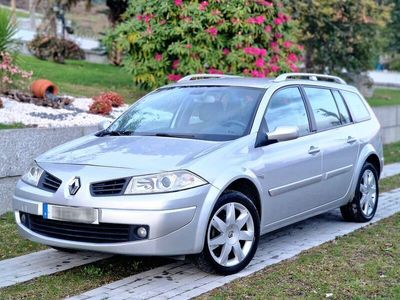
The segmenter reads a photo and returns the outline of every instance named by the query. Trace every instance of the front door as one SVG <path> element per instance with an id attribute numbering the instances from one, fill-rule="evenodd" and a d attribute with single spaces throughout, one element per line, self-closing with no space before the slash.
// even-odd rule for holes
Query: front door
<path id="1" fill-rule="evenodd" d="M 290 86 L 279 90 L 272 95 L 265 114 L 261 131 L 270 132 L 279 126 L 298 126 L 300 137 L 294 140 L 274 143 L 260 147 L 262 154 L 263 168 L 262 177 L 263 187 L 266 192 L 266 199 L 263 199 L 264 205 L 263 213 L 265 222 L 264 226 L 274 226 L 274 224 L 307 211 L 317 206 L 317 199 L 321 196 L 322 158 L 319 144 L 311 132 L 309 118 L 300 89 L 296 86 Z"/>

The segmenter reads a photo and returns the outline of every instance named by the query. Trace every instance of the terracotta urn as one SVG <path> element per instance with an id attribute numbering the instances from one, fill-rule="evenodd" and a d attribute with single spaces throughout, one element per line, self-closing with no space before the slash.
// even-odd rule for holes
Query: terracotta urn
<path id="1" fill-rule="evenodd" d="M 55 84 L 48 80 L 44 79 L 39 79 L 32 82 L 31 87 L 31 91 L 35 97 L 40 98 L 45 98 L 46 94 L 48 94 L 49 93 L 53 95 L 57 95 L 58 91 L 58 87 Z"/>

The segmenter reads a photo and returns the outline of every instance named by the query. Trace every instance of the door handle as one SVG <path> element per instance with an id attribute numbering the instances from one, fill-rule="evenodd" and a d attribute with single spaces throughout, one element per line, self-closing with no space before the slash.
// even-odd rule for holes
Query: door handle
<path id="1" fill-rule="evenodd" d="M 315 154 L 319 153 L 320 151 L 321 150 L 317 147 L 313 146 L 312 145 L 309 149 L 308 153 L 312 155 Z"/>
<path id="2" fill-rule="evenodd" d="M 348 136 L 347 141 L 347 143 L 351 144 L 357 141 L 358 140 L 354 137 L 350 136 Z"/>

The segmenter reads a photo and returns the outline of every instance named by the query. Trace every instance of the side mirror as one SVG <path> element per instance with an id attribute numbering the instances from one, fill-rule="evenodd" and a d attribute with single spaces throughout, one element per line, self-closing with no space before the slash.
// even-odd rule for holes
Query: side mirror
<path id="1" fill-rule="evenodd" d="M 98 125 L 99 132 L 100 131 L 102 131 L 108 128 L 112 122 L 108 120 L 103 120 L 105 121 L 101 121 Z"/>
<path id="2" fill-rule="evenodd" d="M 278 126 L 274 131 L 267 133 L 268 140 L 271 141 L 278 141 L 278 142 L 291 140 L 295 139 L 299 137 L 299 128 L 296 126 Z"/>

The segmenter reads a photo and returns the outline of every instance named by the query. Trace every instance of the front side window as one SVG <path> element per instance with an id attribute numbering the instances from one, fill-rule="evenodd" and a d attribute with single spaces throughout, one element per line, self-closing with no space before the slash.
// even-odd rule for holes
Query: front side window
<path id="1" fill-rule="evenodd" d="M 316 122 L 317 130 L 324 130 L 332 128 L 341 125 L 341 119 L 334 99 L 330 90 L 326 89 L 310 87 L 305 87 L 304 89 L 311 106 Z"/>
<path id="2" fill-rule="evenodd" d="M 300 91 L 297 87 L 290 87 L 277 91 L 270 99 L 264 119 L 267 126 L 267 131 L 270 132 L 274 131 L 279 126 L 297 126 L 299 129 L 299 133 L 301 136 L 309 133 L 310 131 L 307 113 Z"/>
<path id="3" fill-rule="evenodd" d="M 150 94 L 134 105 L 111 125 L 107 131 L 111 132 L 138 135 L 171 136 L 177 137 L 220 141 L 236 139 L 249 133 L 255 112 L 266 89 L 242 87 L 214 86 L 191 86 L 189 87 L 178 87 L 161 89 Z"/>
<path id="4" fill-rule="evenodd" d="M 356 93 L 345 91 L 341 91 L 341 92 L 344 97 L 349 108 L 352 113 L 354 120 L 354 121 L 358 122 L 370 119 L 370 115 L 362 99 Z"/>

